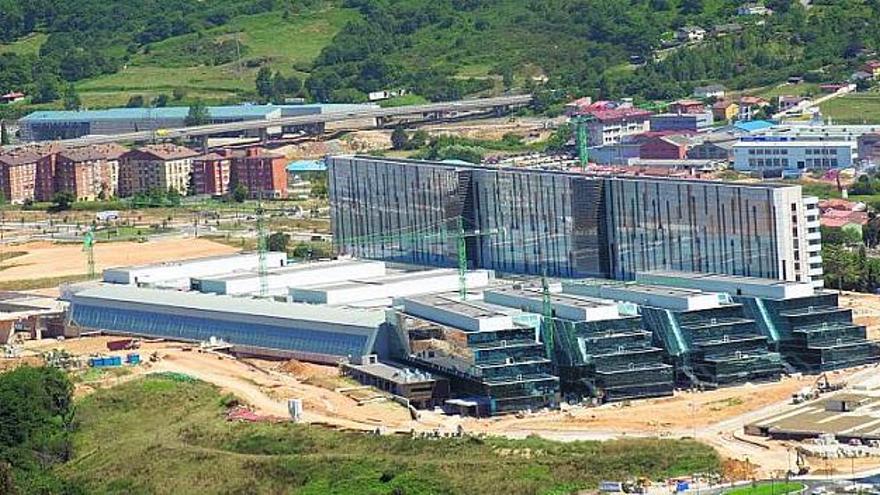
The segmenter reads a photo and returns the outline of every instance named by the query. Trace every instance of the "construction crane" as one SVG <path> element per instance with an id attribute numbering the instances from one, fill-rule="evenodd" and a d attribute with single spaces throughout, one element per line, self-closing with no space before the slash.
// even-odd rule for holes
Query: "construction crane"
<path id="1" fill-rule="evenodd" d="M 268 274 L 267 261 L 268 241 L 262 199 L 262 190 L 258 195 L 258 203 L 256 211 L 257 242 L 258 258 L 258 273 L 260 288 L 260 297 L 268 297 Z"/>
<path id="2" fill-rule="evenodd" d="M 541 283 L 542 287 L 542 338 L 544 342 L 547 355 L 552 360 L 554 343 L 553 328 L 553 313 L 551 297 L 547 275 L 546 267 L 543 268 Z"/>
<path id="3" fill-rule="evenodd" d="M 588 165 L 589 157 L 589 139 L 588 124 L 592 119 L 590 115 L 575 116 L 573 120 L 575 127 L 575 133 L 578 155 L 578 159 L 581 166 L 584 167 Z"/>
<path id="4" fill-rule="evenodd" d="M 94 225 L 90 230 L 85 233 L 83 240 L 83 251 L 85 251 L 87 256 L 87 271 L 88 279 L 93 280 L 96 275 L 94 251 L 95 238 Z"/>
<path id="5" fill-rule="evenodd" d="M 436 240 L 442 242 L 447 242 L 450 238 L 455 241 L 459 284 L 459 296 L 462 301 L 467 300 L 468 295 L 467 282 L 468 259 L 467 246 L 467 239 L 480 237 L 497 235 L 502 232 L 497 229 L 491 229 L 484 231 L 478 229 L 467 231 L 464 225 L 464 219 L 460 216 L 454 219 L 456 227 L 454 232 L 449 232 L 445 225 L 440 226 L 439 231 L 426 231 L 389 234 L 348 238 L 346 242 L 353 245 L 376 245 L 388 243 Z"/>

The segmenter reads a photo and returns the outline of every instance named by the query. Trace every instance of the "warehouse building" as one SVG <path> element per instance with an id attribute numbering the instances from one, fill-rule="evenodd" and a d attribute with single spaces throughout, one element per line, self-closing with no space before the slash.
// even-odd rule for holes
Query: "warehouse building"
<path id="1" fill-rule="evenodd" d="M 856 141 L 830 140 L 799 140 L 786 138 L 757 137 L 753 138 L 744 138 L 733 146 L 734 168 L 739 171 L 760 173 L 766 177 L 780 177 L 783 171 L 794 171 L 840 169 L 852 167 L 857 156 L 857 145 Z"/>
<path id="2" fill-rule="evenodd" d="M 552 341 L 549 354 L 559 377 L 562 396 L 569 401 L 587 399 L 606 402 L 672 395 L 674 386 L 673 367 L 665 362 L 667 356 L 664 350 L 653 345 L 651 332 L 642 328 L 642 322 L 633 305 L 625 305 L 609 300 L 591 298 L 558 292 L 559 288 L 554 287 L 547 300 L 552 317 L 551 325 Z M 544 297 L 540 289 L 504 287 L 488 289 L 483 295 L 486 302 L 539 314 L 544 314 Z"/>
<path id="3" fill-rule="evenodd" d="M 569 278 L 590 277 L 632 279 L 637 272 L 660 269 L 731 274 L 822 284 L 821 267 L 803 262 L 819 229 L 808 227 L 806 201 L 797 185 L 749 184 L 662 178 L 593 176 L 587 174 L 511 168 L 493 168 L 438 162 L 358 156 L 344 156 L 328 158 L 332 229 L 338 252 L 365 258 L 440 266 L 458 266 L 458 230 L 463 227 L 468 266 L 510 273 L 539 274 L 546 268 L 548 275 Z"/>
<path id="4" fill-rule="evenodd" d="M 70 296 L 69 325 L 75 328 L 97 330 L 111 333 L 194 342 L 202 342 L 217 338 L 231 344 L 236 353 L 299 359 L 334 364 L 340 361 L 373 354 L 384 357 L 388 354 L 384 311 L 282 303 L 271 301 L 120 285 L 105 285 L 76 292 Z"/>
<path id="5" fill-rule="evenodd" d="M 199 278 L 239 271 L 257 271 L 259 267 L 259 253 L 241 253 L 230 255 L 224 255 L 169 262 L 127 267 L 105 269 L 103 273 L 103 281 L 107 283 L 141 286 L 149 286 L 179 289 L 190 289 L 192 278 Z M 268 267 L 282 267 L 287 265 L 286 253 L 274 252 L 266 252 L 266 263 Z"/>
<path id="6" fill-rule="evenodd" d="M 631 283 L 608 282 L 587 280 L 563 283 L 563 291 L 576 294 L 628 302 L 639 306 L 645 328 L 652 332 L 654 341 L 663 347 L 676 368 L 676 381 L 683 385 L 709 388 L 740 383 L 777 379 L 782 375 L 784 363 L 779 353 L 771 351 L 767 337 L 761 332 L 756 321 L 749 317 L 743 305 L 734 302 L 720 294 L 691 289 Z"/>
<path id="7" fill-rule="evenodd" d="M 540 322 L 539 316 L 478 301 L 461 301 L 457 293 L 407 298 L 398 301 L 399 310 L 391 320 L 394 328 L 391 351 L 398 360 L 449 378 L 453 399 L 447 402 L 447 406 L 465 414 L 481 416 L 557 407 L 559 402 L 559 379 L 554 375 L 544 347 L 536 338 Z"/>
<path id="8" fill-rule="evenodd" d="M 76 138 L 91 135 L 113 135 L 133 132 L 152 131 L 185 127 L 186 118 L 189 113 L 189 107 L 163 107 L 159 108 L 119 108 L 85 111 L 36 111 L 19 120 L 21 139 L 26 142 Z M 301 105 L 259 105 L 213 106 L 207 108 L 211 124 L 217 124 L 250 121 L 271 121 L 281 118 L 360 110 L 377 107 L 372 105 L 305 104 Z M 325 126 L 321 123 L 269 128 L 269 134 L 301 132 L 323 132 Z"/>

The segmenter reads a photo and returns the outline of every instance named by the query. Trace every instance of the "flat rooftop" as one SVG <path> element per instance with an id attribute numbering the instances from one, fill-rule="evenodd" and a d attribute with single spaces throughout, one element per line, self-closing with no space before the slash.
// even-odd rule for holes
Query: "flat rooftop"
<path id="1" fill-rule="evenodd" d="M 431 278 L 441 276 L 458 275 L 458 271 L 453 269 L 431 269 L 427 270 L 390 274 L 384 276 L 366 279 L 357 279 L 341 282 L 336 282 L 325 284 L 310 285 L 307 289 L 328 291 L 352 289 L 373 286 L 380 286 L 402 282 L 422 280 L 427 280 Z"/>
<path id="2" fill-rule="evenodd" d="M 763 285 L 773 287 L 796 287 L 808 284 L 802 282 L 786 281 L 773 279 L 722 274 L 708 273 L 687 272 L 667 270 L 658 270 L 656 271 L 639 272 L 639 275 L 654 275 L 696 280 L 701 280 L 731 284 Z"/>
<path id="3" fill-rule="evenodd" d="M 396 364 L 381 362 L 375 362 L 377 363 L 361 364 L 344 363 L 344 367 L 354 369 L 378 378 L 400 384 L 424 383 L 437 380 L 436 376 L 428 372 Z"/>
<path id="4" fill-rule="evenodd" d="M 452 164 L 440 161 L 420 160 L 397 158 L 378 157 L 366 155 L 335 155 L 331 159 L 351 159 L 428 167 L 439 167 L 449 170 L 470 169 L 529 174 L 552 174 L 573 177 L 604 179 L 616 179 L 630 181 L 647 181 L 654 182 L 659 181 L 692 184 L 713 185 L 731 185 L 744 188 L 767 189 L 795 188 L 801 186 L 777 183 L 754 183 L 728 182 L 717 180 L 689 179 L 670 177 L 640 177 L 624 175 L 589 173 L 591 172 L 574 172 L 558 170 L 540 170 L 519 168 L 511 166 L 498 166 L 461 163 Z"/>
<path id="5" fill-rule="evenodd" d="M 611 306 L 617 306 L 617 303 L 611 300 L 571 294 L 555 292 L 550 292 L 550 304 L 569 306 L 585 309 L 601 308 Z M 493 292 L 532 300 L 543 301 L 543 294 L 541 289 L 533 288 L 498 287 L 489 289 Z"/>
<path id="6" fill-rule="evenodd" d="M 220 260 L 247 257 L 255 257 L 259 254 L 255 252 L 243 252 L 230 254 L 208 256 L 189 259 L 168 261 L 138 265 L 109 268 L 106 270 L 121 271 L 130 271 L 169 267 L 183 266 Z"/>
<path id="7" fill-rule="evenodd" d="M 447 293 L 443 294 L 432 294 L 405 298 L 403 299 L 441 309 L 447 312 L 475 319 L 480 319 L 500 317 L 508 317 L 522 312 L 517 310 L 503 306 L 493 304 L 480 300 L 476 300 L 470 299 L 462 302 L 457 293 Z"/>
<path id="8" fill-rule="evenodd" d="M 268 277 L 280 276 L 290 274 L 302 274 L 325 270 L 330 267 L 335 268 L 354 267 L 381 263 L 383 262 L 364 260 L 337 260 L 335 261 L 291 264 L 283 267 L 274 268 L 267 270 Z M 255 270 L 246 270 L 212 277 L 205 277 L 205 279 L 220 281 L 227 281 L 246 280 L 259 278 L 259 273 Z"/>
<path id="9" fill-rule="evenodd" d="M 109 284 L 75 293 L 71 298 L 73 304 L 85 299 L 111 304 L 115 302 L 142 305 L 148 305 L 190 311 L 198 311 L 253 316 L 260 316 L 273 318 L 375 328 L 385 321 L 385 312 L 380 310 L 355 309 L 296 303 L 287 303 L 194 292 L 186 292 Z"/>
<path id="10" fill-rule="evenodd" d="M 805 404 L 787 412 L 776 414 L 755 422 L 748 426 L 764 429 L 771 435 L 784 435 L 817 436 L 823 434 L 831 434 L 842 437 L 880 439 L 880 398 L 875 390 L 868 394 L 843 393 L 829 396 Z M 844 401 L 858 404 L 855 410 L 846 412 L 828 411 L 825 405 L 830 401 Z"/>

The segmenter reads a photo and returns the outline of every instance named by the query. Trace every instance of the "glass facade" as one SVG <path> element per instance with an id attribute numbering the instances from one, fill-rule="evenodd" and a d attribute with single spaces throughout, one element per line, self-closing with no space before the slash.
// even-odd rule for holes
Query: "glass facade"
<path id="1" fill-rule="evenodd" d="M 706 182 L 626 179 L 609 179 L 607 188 L 608 215 L 612 237 L 611 252 L 615 278 L 632 279 L 636 272 L 661 269 L 754 276 L 774 279 L 779 278 L 777 214 L 773 188 L 736 187 L 732 185 Z"/>
<path id="2" fill-rule="evenodd" d="M 459 218 L 466 233 L 468 265 L 510 273 L 541 274 L 545 269 L 549 276 L 632 279 L 636 272 L 659 269 L 719 273 L 789 280 L 809 280 L 809 264 L 796 262 L 808 253 L 804 203 L 798 187 L 636 177 L 612 177 L 539 170 L 452 165 L 444 163 L 356 156 L 329 158 L 332 227 L 339 252 L 360 257 L 453 267 L 457 257 L 457 233 Z"/>
<path id="3" fill-rule="evenodd" d="M 81 327 L 147 336 L 189 341 L 206 341 L 213 337 L 221 338 L 230 344 L 341 358 L 369 354 L 376 336 L 366 332 L 362 335 L 332 332 L 299 327 L 242 322 L 191 315 L 171 314 L 145 309 L 141 310 L 112 308 L 106 305 L 94 305 L 74 303 L 71 309 L 71 322 Z"/>

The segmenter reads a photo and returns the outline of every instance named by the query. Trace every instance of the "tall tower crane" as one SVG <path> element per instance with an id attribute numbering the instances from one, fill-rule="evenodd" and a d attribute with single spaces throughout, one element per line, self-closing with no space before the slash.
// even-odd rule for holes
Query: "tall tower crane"
<path id="1" fill-rule="evenodd" d="M 497 229 L 481 230 L 477 229 L 469 231 L 464 228 L 464 219 L 460 216 L 454 219 L 456 227 L 454 232 L 448 231 L 445 226 L 441 227 L 439 232 L 435 231 L 424 232 L 413 232 L 394 234 L 366 236 L 346 239 L 347 243 L 356 244 L 378 245 L 399 242 L 407 242 L 433 240 L 444 242 L 451 240 L 455 241 L 459 284 L 459 296 L 462 301 L 467 300 L 468 295 L 467 282 L 468 259 L 467 246 L 467 239 L 480 237 L 497 235 L 502 232 Z"/>
<path id="2" fill-rule="evenodd" d="M 260 288 L 260 297 L 268 297 L 268 270 L 267 263 L 268 237 L 264 215 L 265 214 L 262 201 L 262 190 L 258 195 L 258 203 L 256 211 L 257 242 L 258 258 L 258 273 Z"/>

